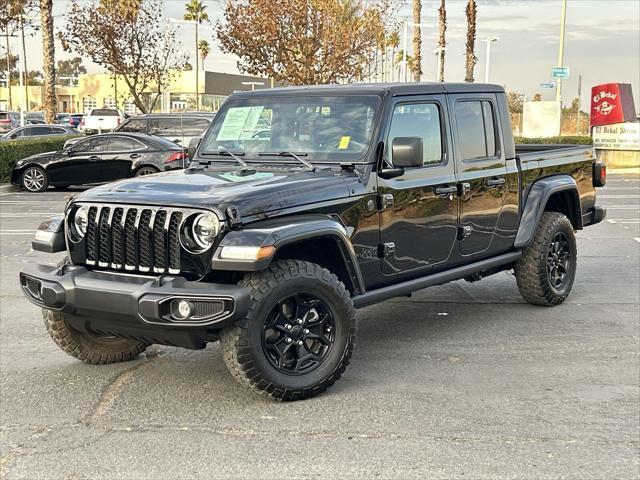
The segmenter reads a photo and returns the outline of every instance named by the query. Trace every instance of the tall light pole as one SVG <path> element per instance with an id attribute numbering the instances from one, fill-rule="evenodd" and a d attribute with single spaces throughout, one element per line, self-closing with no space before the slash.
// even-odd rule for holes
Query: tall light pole
<path id="1" fill-rule="evenodd" d="M 407 82 L 407 74 L 408 72 L 407 63 L 408 33 L 408 26 L 423 28 L 429 25 L 422 23 L 418 23 L 408 22 L 405 18 L 403 25 L 403 53 L 401 71 L 401 77 L 403 82 Z"/>
<path id="2" fill-rule="evenodd" d="M 20 81 L 21 99 L 20 120 L 20 124 L 23 128 L 25 124 L 25 119 L 24 115 L 26 107 L 27 99 L 27 91 L 26 93 L 27 85 L 26 86 L 27 81 L 26 64 L 24 44 L 24 23 L 22 15 L 19 15 L 19 24 L 22 40 L 23 54 L 19 55 L 20 59 L 20 70 L 19 75 Z M 23 80 L 23 72 L 24 74 L 24 83 Z M 25 84 L 23 87 L 23 83 Z"/>
<path id="3" fill-rule="evenodd" d="M 485 39 L 480 40 L 486 42 L 486 51 L 485 68 L 485 72 L 484 83 L 489 83 L 489 77 L 490 59 L 491 47 L 491 43 L 499 41 L 499 37 L 488 37 Z"/>
<path id="4" fill-rule="evenodd" d="M 557 66 L 562 68 L 563 64 L 564 42 L 566 18 L 567 0 L 562 0 L 561 26 L 560 33 L 560 43 L 559 48 L 558 61 Z M 562 102 L 562 78 L 557 78 L 556 99 L 557 102 Z"/>

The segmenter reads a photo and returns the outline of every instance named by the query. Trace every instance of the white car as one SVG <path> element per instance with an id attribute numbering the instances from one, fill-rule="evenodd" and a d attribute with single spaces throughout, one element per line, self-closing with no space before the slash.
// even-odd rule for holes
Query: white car
<path id="1" fill-rule="evenodd" d="M 88 114 L 84 116 L 79 125 L 79 129 L 86 134 L 110 132 L 115 130 L 124 120 L 126 117 L 122 111 L 114 108 L 95 108 L 90 110 Z"/>

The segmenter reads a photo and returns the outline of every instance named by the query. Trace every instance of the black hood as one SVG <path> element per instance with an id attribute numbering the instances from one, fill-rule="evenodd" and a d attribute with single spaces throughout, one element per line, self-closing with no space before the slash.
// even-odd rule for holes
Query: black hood
<path id="1" fill-rule="evenodd" d="M 192 170 L 169 172 L 123 180 L 88 190 L 76 196 L 75 201 L 86 201 L 112 203 L 214 208 L 224 211 L 230 205 L 236 206 L 242 216 L 258 215 L 290 207 L 349 197 L 350 186 L 359 182 L 357 174 L 351 171 L 331 170 L 320 170 L 315 172 L 299 170 L 265 169 L 244 175 L 240 172 L 227 170 L 199 170 Z"/>

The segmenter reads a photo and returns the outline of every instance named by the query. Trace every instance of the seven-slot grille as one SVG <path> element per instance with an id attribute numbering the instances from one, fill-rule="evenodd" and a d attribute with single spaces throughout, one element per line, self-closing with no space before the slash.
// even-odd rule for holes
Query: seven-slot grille
<path id="1" fill-rule="evenodd" d="M 144 206 L 121 206 L 116 204 L 102 205 L 88 205 L 88 222 L 85 239 L 86 251 L 86 264 L 118 270 L 178 274 L 181 270 L 181 261 L 180 230 L 183 220 L 192 213 L 203 212 L 199 210 L 173 209 Z"/>

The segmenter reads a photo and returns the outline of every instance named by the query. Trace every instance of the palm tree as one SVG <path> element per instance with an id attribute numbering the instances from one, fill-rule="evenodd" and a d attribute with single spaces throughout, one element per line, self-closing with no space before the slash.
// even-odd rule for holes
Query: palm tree
<path id="1" fill-rule="evenodd" d="M 466 69 L 465 82 L 474 82 L 474 68 L 478 58 L 475 55 L 476 24 L 477 7 L 475 0 L 469 0 L 466 7 L 467 27 L 466 52 Z"/>
<path id="2" fill-rule="evenodd" d="M 421 48 L 422 44 L 421 37 L 421 0 L 413 0 L 413 22 L 415 25 L 413 35 L 413 49 L 414 53 L 413 58 L 413 76 L 415 82 L 420 82 L 422 73 L 421 66 Z"/>
<path id="3" fill-rule="evenodd" d="M 52 14 L 53 0 L 40 0 L 40 16 L 42 29 L 44 81 L 45 85 L 45 99 L 44 103 L 46 119 L 47 123 L 54 123 L 57 107 L 57 102 L 55 86 L 55 58 L 54 37 L 53 18 Z"/>
<path id="4" fill-rule="evenodd" d="M 438 80 L 444 83 L 444 74 L 446 38 L 445 36 L 446 32 L 446 13 L 445 0 L 441 0 L 441 4 L 438 11 L 439 13 L 439 30 L 438 53 Z"/>
<path id="5" fill-rule="evenodd" d="M 394 81 L 395 79 L 394 70 L 395 72 L 395 65 L 397 61 L 396 58 L 396 50 L 399 46 L 400 42 L 399 32 L 396 30 L 391 32 L 387 38 L 386 42 L 387 46 L 391 48 L 391 59 L 390 63 L 391 69 L 391 80 Z"/>
<path id="6" fill-rule="evenodd" d="M 198 48 L 200 56 L 200 58 L 202 62 L 202 68 L 203 72 L 205 70 L 204 65 L 206 59 L 210 52 L 210 47 L 209 43 L 205 40 L 200 40 L 198 44 Z"/>
<path id="7" fill-rule="evenodd" d="M 198 29 L 200 24 L 209 20 L 208 14 L 206 12 L 206 7 L 201 0 L 191 0 L 185 5 L 186 9 L 183 19 L 189 21 L 195 22 L 195 44 L 196 48 L 195 57 L 195 73 L 196 87 L 195 91 L 196 95 L 196 109 L 199 110 L 199 76 L 198 72 L 199 68 L 199 50 Z"/>

